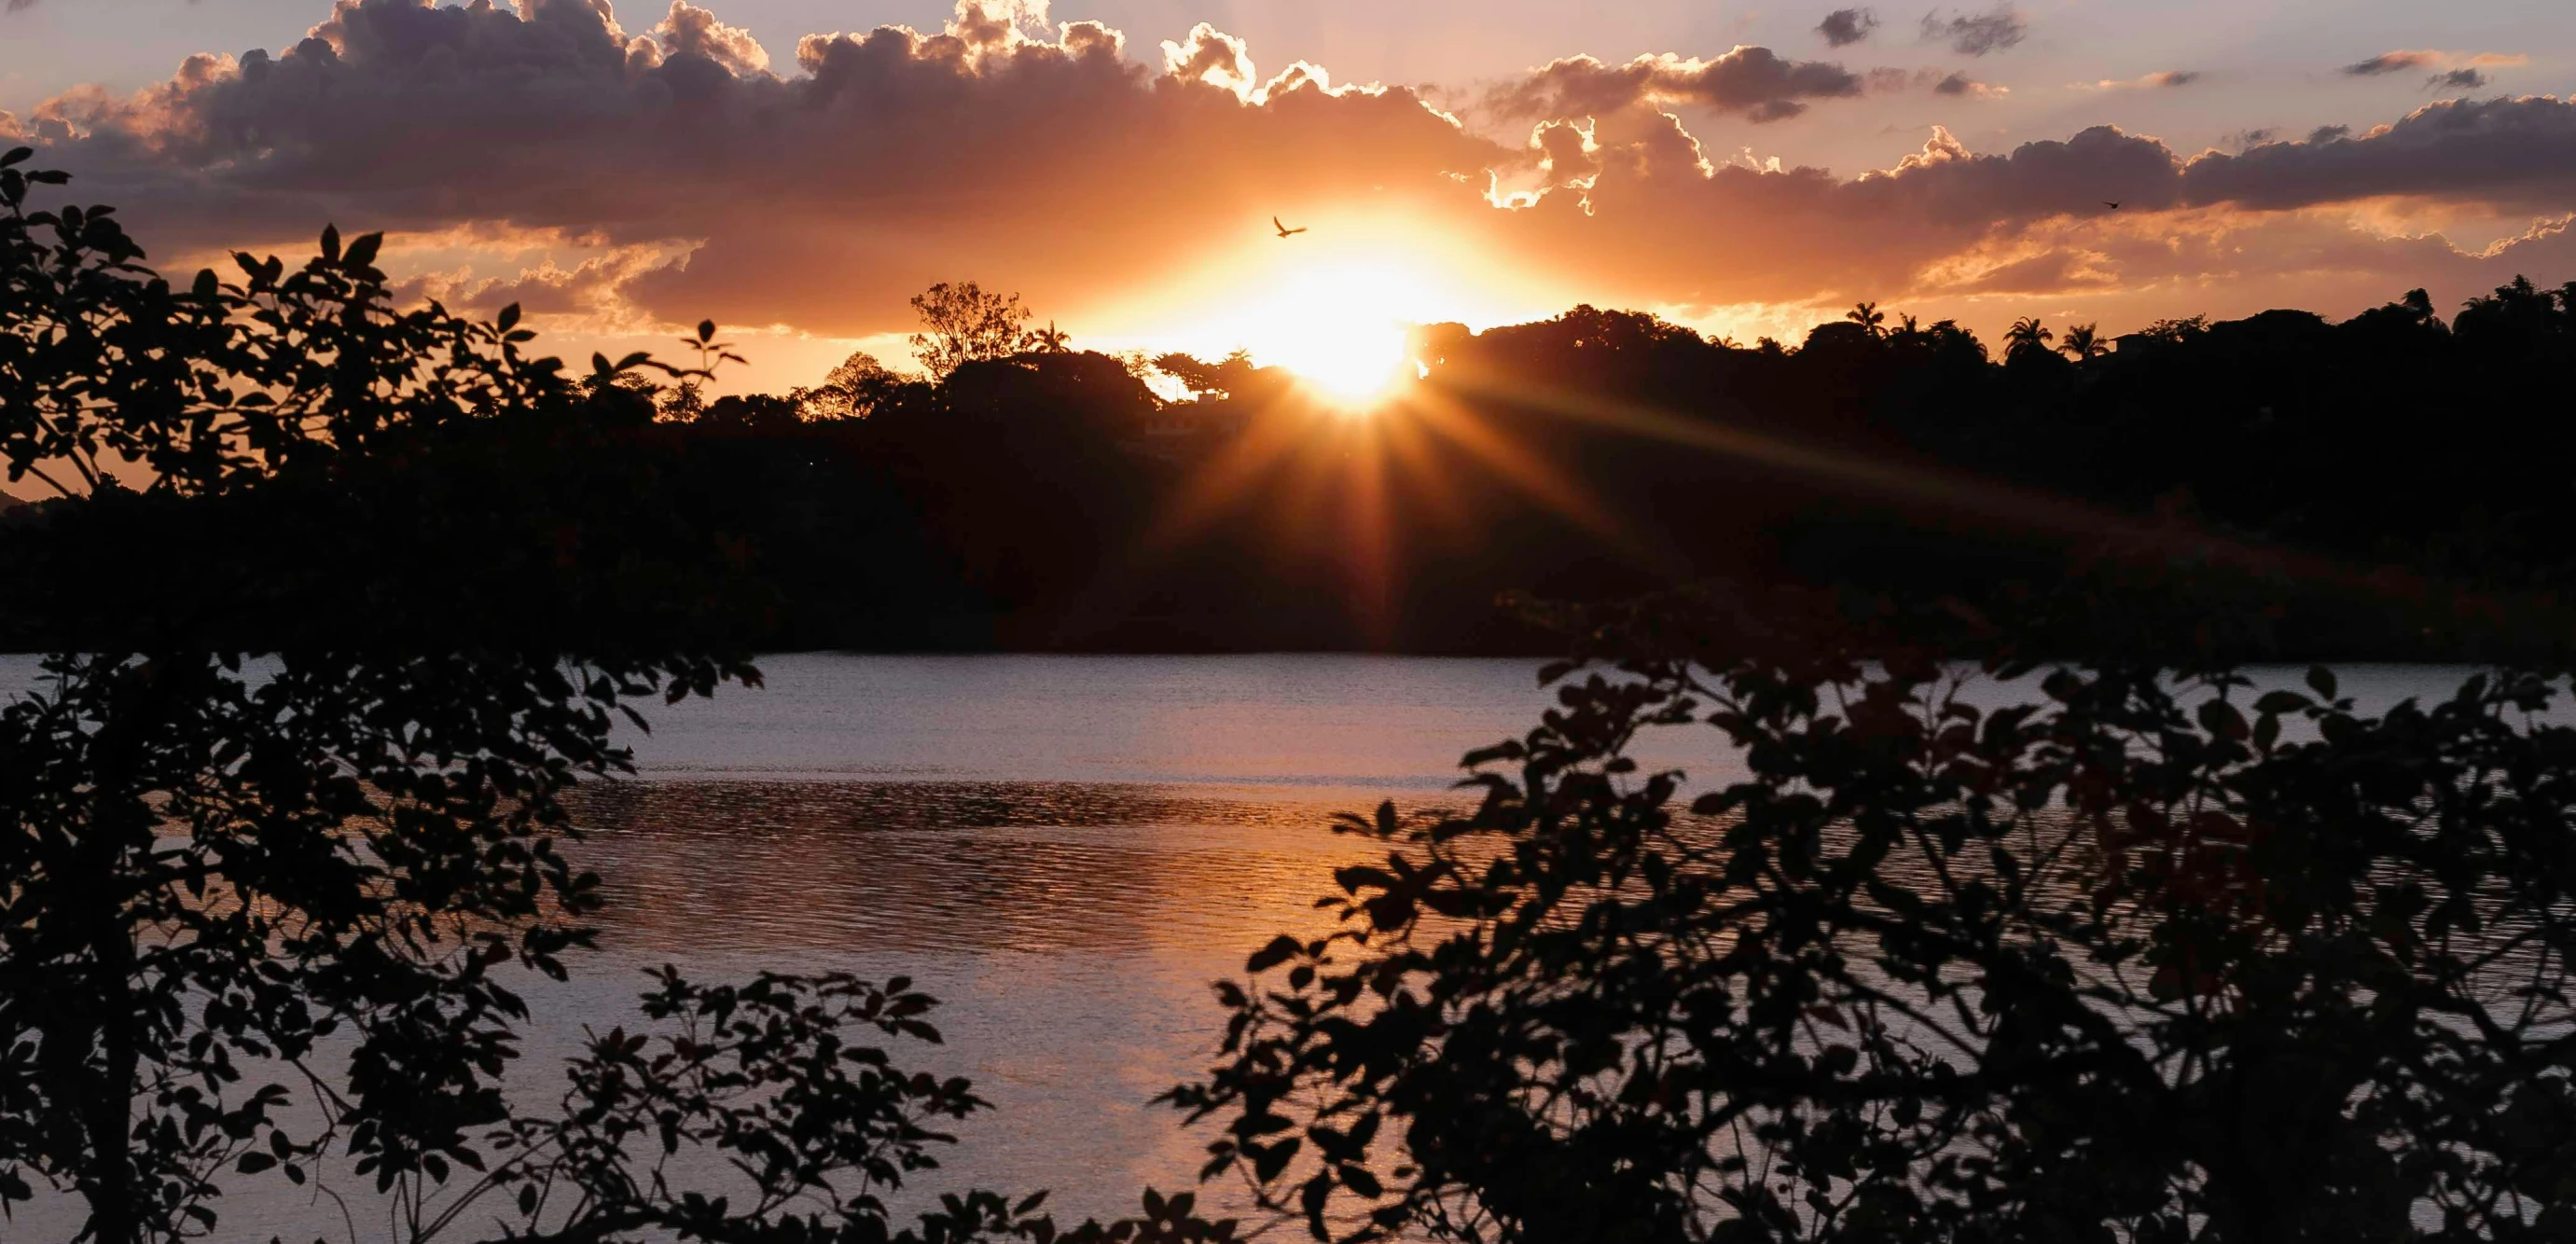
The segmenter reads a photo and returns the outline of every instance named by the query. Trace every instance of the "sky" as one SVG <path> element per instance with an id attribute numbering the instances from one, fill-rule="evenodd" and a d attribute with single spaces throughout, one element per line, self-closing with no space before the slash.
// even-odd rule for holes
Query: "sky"
<path id="1" fill-rule="evenodd" d="M 292 255 L 324 225 L 383 232 L 404 293 L 489 313 L 514 300 L 567 351 L 656 341 L 710 316 L 753 358 L 740 386 L 808 384 L 853 347 L 899 358 L 912 293 L 945 279 L 1016 291 L 1082 346 L 1220 352 L 1238 345 L 1281 361 L 1364 345 L 1378 325 L 1451 319 L 1481 326 L 1543 317 L 1579 302 L 1650 310 L 1719 336 L 1790 338 L 1859 300 L 1992 333 L 2024 314 L 2125 333 L 2157 318 L 2295 306 L 2343 317 L 2422 285 L 2448 305 L 2524 273 L 2553 286 L 2576 276 L 2576 7 L 2559 0 L 2042 0 L 2018 4 L 1479 0 L 737 0 L 519 0 L 446 7 L 408 0 L 0 0 L 0 141 L 28 142 L 75 176 L 73 199 L 114 203 L 164 268 L 189 269 L 235 248 Z"/>

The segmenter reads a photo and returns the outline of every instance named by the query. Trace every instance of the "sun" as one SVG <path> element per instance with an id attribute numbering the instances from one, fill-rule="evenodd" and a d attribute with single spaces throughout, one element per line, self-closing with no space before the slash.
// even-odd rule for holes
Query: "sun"
<path id="1" fill-rule="evenodd" d="M 1399 381 L 1414 374 L 1407 348 L 1408 322 L 1398 318 L 1397 309 L 1422 305 L 1424 293 L 1400 271 L 1355 261 L 1322 264 L 1289 274 L 1265 288 L 1253 291 L 1232 319 L 1256 362 L 1289 370 L 1319 396 L 1349 411 L 1365 411 L 1380 403 Z"/>
<path id="2" fill-rule="evenodd" d="M 1476 326 L 1531 319 L 1563 301 L 1551 283 L 1503 264 L 1473 240 L 1397 212 L 1337 213 L 1320 211 L 1287 213 L 1311 231 L 1286 240 L 1273 236 L 1266 211 L 1234 237 L 1194 253 L 1174 252 L 1165 277 L 1101 308 L 1095 319 L 1113 327 L 1102 336 L 1213 360 L 1243 349 L 1257 365 L 1284 369 L 1322 404 L 1354 417 L 1378 411 L 1418 374 L 1409 346 L 1413 326 L 1453 322 Z"/>

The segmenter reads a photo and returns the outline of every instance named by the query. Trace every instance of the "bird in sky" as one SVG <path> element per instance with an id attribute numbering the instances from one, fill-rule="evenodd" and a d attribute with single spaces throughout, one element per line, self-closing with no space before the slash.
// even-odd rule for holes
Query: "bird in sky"
<path id="1" fill-rule="evenodd" d="M 2103 202 L 2107 208 L 2115 211 L 2119 209 L 2120 203 L 2116 201 L 2110 201 L 2104 200 Z"/>
<path id="2" fill-rule="evenodd" d="M 1277 236 L 1284 239 L 1296 234 L 1307 232 L 1307 227 L 1300 227 L 1292 229 L 1285 226 L 1278 217 L 1274 216 L 1273 221 L 1274 227 L 1277 231 Z"/>

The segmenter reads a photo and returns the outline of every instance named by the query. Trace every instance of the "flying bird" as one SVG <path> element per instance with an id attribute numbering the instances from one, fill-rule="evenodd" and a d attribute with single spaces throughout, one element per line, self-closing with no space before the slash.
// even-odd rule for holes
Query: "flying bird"
<path id="1" fill-rule="evenodd" d="M 1274 216 L 1273 221 L 1274 227 L 1277 231 L 1277 236 L 1284 239 L 1296 234 L 1307 232 L 1307 227 L 1300 227 L 1292 229 L 1285 226 L 1278 217 Z"/>
<path id="2" fill-rule="evenodd" d="M 2104 200 L 2103 202 L 2107 208 L 2115 211 L 2119 209 L 2120 203 L 2116 201 L 2110 201 Z"/>

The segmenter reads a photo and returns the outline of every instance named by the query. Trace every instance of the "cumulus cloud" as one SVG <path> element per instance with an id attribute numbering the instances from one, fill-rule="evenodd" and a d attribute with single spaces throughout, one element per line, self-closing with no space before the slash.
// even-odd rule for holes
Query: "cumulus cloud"
<path id="1" fill-rule="evenodd" d="M 1182 81 L 1204 83 L 1235 93 L 1240 98 L 1248 98 L 1260 84 L 1245 41 L 1220 31 L 1203 21 L 1195 26 L 1184 43 L 1162 42 L 1166 76 Z"/>
<path id="2" fill-rule="evenodd" d="M 763 73 L 769 68 L 769 55 L 747 30 L 721 23 L 711 11 L 691 5 L 685 0 L 674 0 L 666 17 L 651 33 L 667 56 L 700 56 L 712 61 L 737 77 Z"/>
<path id="3" fill-rule="evenodd" d="M 1758 123 L 1783 119 L 1805 112 L 1808 100 L 1860 95 L 1864 80 L 1836 63 L 1786 60 L 1763 46 L 1740 46 L 1710 61 L 1671 55 L 1642 56 L 1620 65 L 1609 65 L 1588 56 L 1562 58 L 1494 91 L 1488 103 L 1501 116 L 1561 118 L 1605 114 L 1637 105 L 1691 105 L 1743 115 Z"/>
<path id="4" fill-rule="evenodd" d="M 1866 8 L 1846 8 L 1836 10 L 1828 14 L 1815 29 L 1831 47 L 1839 48 L 1866 40 L 1880 23 L 1874 10 Z"/>
<path id="5" fill-rule="evenodd" d="M 584 255 L 420 278 L 414 291 L 480 307 L 505 301 L 627 324 L 715 319 L 848 337 L 902 327 L 905 297 L 937 279 L 1001 279 L 1051 308 L 1158 280 L 1259 234 L 1268 217 L 1344 212 L 1412 222 L 1498 268 L 1545 274 L 1591 301 L 1666 306 L 1789 304 L 1842 297 L 1985 298 L 2061 289 L 2096 298 L 2147 287 L 2255 298 L 2255 244 L 2385 296 L 2417 269 L 2482 273 L 2439 240 L 2369 242 L 2351 222 L 2363 206 L 2394 199 L 2545 217 L 2576 207 L 2576 104 L 2545 96 L 2432 104 L 2360 136 L 2340 129 L 2191 156 L 2114 126 L 1982 153 L 1943 128 L 1895 166 L 1848 175 L 1766 159 L 1713 159 L 1673 110 L 1687 105 L 1753 121 L 1908 80 L 1741 47 L 1714 59 L 1558 60 L 1493 93 L 1491 128 L 1477 129 L 1408 88 L 1341 85 L 1306 63 L 1263 77 L 1246 42 L 1207 25 L 1164 47 L 1159 69 L 1135 62 L 1120 32 L 1086 21 L 1032 34 L 1034 6 L 970 0 L 937 32 L 894 27 L 800 39 L 791 73 L 708 9 L 679 2 L 647 33 L 629 35 L 603 0 L 436 7 L 409 0 L 341 0 L 309 39 L 282 53 L 192 57 L 168 80 L 130 96 L 69 91 L 16 122 L 90 201 L 114 202 L 161 259 L 228 245 L 297 246 L 321 226 L 432 234 L 472 227 L 561 240 Z M 2002 89 L 1930 70 L 1909 85 L 1955 101 Z M 2521 257 L 2556 255 L 2571 244 L 2554 232 L 2514 244 Z"/>
<path id="6" fill-rule="evenodd" d="M 1987 13 L 1973 15 L 1959 14 L 1944 18 L 1938 9 L 1926 14 L 1920 25 L 1926 42 L 1947 42 L 1958 54 L 1980 56 L 2014 47 L 2027 37 L 2027 23 L 2010 4 L 2006 3 Z"/>

